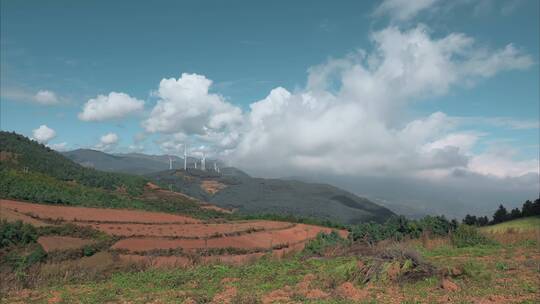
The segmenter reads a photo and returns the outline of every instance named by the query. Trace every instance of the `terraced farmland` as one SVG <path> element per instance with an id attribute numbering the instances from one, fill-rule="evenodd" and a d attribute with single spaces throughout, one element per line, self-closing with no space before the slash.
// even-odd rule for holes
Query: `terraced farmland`
<path id="1" fill-rule="evenodd" d="M 319 232 L 330 233 L 332 229 L 320 226 L 263 220 L 243 221 L 204 221 L 181 215 L 141 211 L 44 205 L 8 200 L 0 200 L 0 207 L 4 211 L 2 217 L 8 220 L 21 220 L 37 225 L 56 225 L 68 223 L 83 227 L 89 227 L 114 237 L 116 241 L 107 250 L 117 255 L 121 260 L 146 262 L 158 266 L 179 266 L 220 261 L 225 263 L 238 264 L 254 260 L 264 255 L 269 254 L 277 258 L 302 250 L 307 242 L 316 237 Z M 56 236 L 40 238 L 39 243 L 48 251 L 75 248 L 84 245 L 87 240 Z M 347 231 L 339 231 L 342 236 L 347 237 Z M 74 239 L 74 244 L 69 243 Z"/>

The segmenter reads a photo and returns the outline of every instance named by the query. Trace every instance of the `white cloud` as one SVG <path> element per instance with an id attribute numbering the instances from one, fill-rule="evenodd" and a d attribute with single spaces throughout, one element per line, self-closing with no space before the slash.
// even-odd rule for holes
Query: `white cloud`
<path id="1" fill-rule="evenodd" d="M 459 122 L 443 113 L 437 112 L 427 117 L 409 121 L 402 115 L 412 103 L 422 99 L 443 95 L 456 85 L 466 85 L 504 70 L 526 68 L 532 64 L 530 57 L 517 51 L 512 47 L 491 51 L 476 47 L 474 39 L 456 32 L 440 39 L 431 39 L 425 26 L 419 26 L 408 31 L 402 31 L 395 27 L 390 27 L 374 33 L 371 38 L 376 48 L 370 54 L 362 51 L 342 59 L 335 59 L 310 69 L 306 89 L 292 93 L 281 87 L 272 90 L 266 98 L 252 104 L 241 133 L 239 143 L 232 155 L 237 163 L 256 172 L 281 174 L 285 171 L 301 172 L 307 170 L 344 174 L 383 175 L 387 174 L 424 175 L 429 171 L 450 173 L 453 168 L 467 168 L 472 148 L 480 134 L 456 132 Z"/>
<path id="2" fill-rule="evenodd" d="M 34 95 L 33 99 L 38 103 L 45 105 L 53 105 L 59 103 L 59 100 L 57 96 L 54 92 L 47 90 L 40 90 Z"/>
<path id="3" fill-rule="evenodd" d="M 473 156 L 470 161 L 469 168 L 473 171 L 485 175 L 490 175 L 502 178 L 523 176 L 529 173 L 539 174 L 539 159 L 519 160 L 513 159 L 512 153 L 500 151 L 496 151 L 494 152 L 488 152 Z"/>
<path id="4" fill-rule="evenodd" d="M 67 145 L 68 146 L 67 142 L 60 142 L 62 143 L 50 144 L 49 146 L 51 149 L 62 152 L 62 151 L 66 151 L 68 149 Z"/>
<path id="5" fill-rule="evenodd" d="M 372 176 L 447 176 L 457 169 L 484 174 L 488 171 L 479 165 L 479 154 L 472 153 L 481 133 L 461 129 L 463 121 L 439 112 L 412 120 L 408 111 L 412 104 L 443 95 L 456 86 L 470 87 L 479 81 L 506 70 L 527 68 L 533 64 L 532 58 L 510 44 L 501 49 L 491 50 L 478 46 L 474 39 L 461 33 L 453 33 L 441 38 L 432 38 L 428 27 L 421 25 L 404 32 L 396 27 L 389 27 L 373 33 L 370 37 L 374 47 L 372 51 L 359 51 L 340 59 L 334 59 L 309 69 L 306 87 L 291 92 L 282 87 L 275 88 L 262 100 L 252 103 L 246 113 L 228 102 L 220 95 L 208 92 L 213 82 L 204 76 L 195 74 L 182 74 L 180 78 L 163 79 L 155 95 L 160 98 L 143 126 L 147 132 L 162 134 L 157 143 L 167 153 L 182 153 L 186 142 L 192 150 L 202 146 L 206 152 L 229 159 L 234 164 L 255 174 L 274 175 L 321 173 Z"/>
<path id="6" fill-rule="evenodd" d="M 212 81 L 201 75 L 183 73 L 180 78 L 162 79 L 156 94 L 160 99 L 143 125 L 148 132 L 159 132 L 169 134 L 181 132 L 188 134 L 192 134 L 205 135 L 211 132 L 221 132 L 227 130 L 242 122 L 242 113 L 239 108 L 227 102 L 220 95 L 209 93 L 209 89 L 212 83 Z"/>
<path id="7" fill-rule="evenodd" d="M 98 95 L 96 98 L 88 100 L 83 107 L 83 111 L 78 114 L 79 119 L 86 121 L 100 121 L 121 118 L 133 113 L 143 110 L 144 106 L 144 101 L 132 97 L 124 93 L 111 92 L 108 96 L 102 95 Z"/>
<path id="8" fill-rule="evenodd" d="M 33 130 L 33 139 L 34 139 L 40 143 L 41 143 L 45 144 L 56 136 L 56 131 L 50 128 L 46 125 L 42 125 L 38 128 Z"/>
<path id="9" fill-rule="evenodd" d="M 109 151 L 115 148 L 119 140 L 119 138 L 117 134 L 110 132 L 100 137 L 100 139 L 99 143 L 94 146 L 95 149 L 103 151 Z"/>
<path id="10" fill-rule="evenodd" d="M 374 15 L 379 16 L 384 15 L 388 15 L 392 19 L 396 20 L 403 21 L 409 20 L 413 18 L 420 12 L 430 8 L 436 4 L 440 0 L 385 0 L 374 10 Z"/>
<path id="11" fill-rule="evenodd" d="M 35 103 L 48 106 L 57 105 L 65 101 L 65 98 L 61 98 L 54 92 L 50 90 L 40 90 L 35 93 L 29 90 L 25 89 L 16 88 L 8 87 L 2 87 L 0 91 L 1 93 L 1 97 L 10 100 Z"/>

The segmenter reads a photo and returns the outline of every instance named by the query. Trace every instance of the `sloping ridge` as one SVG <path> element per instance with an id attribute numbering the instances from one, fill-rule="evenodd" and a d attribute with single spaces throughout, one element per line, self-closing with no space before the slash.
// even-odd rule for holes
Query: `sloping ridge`
<path id="1" fill-rule="evenodd" d="M 182 170 L 169 170 L 146 175 L 149 178 L 163 185 L 168 185 L 181 192 L 224 208 L 235 209 L 242 213 L 251 214 L 276 214 L 325 219 L 351 224 L 369 221 L 381 222 L 393 215 L 391 211 L 370 201 L 338 188 L 325 184 L 309 183 L 292 180 L 254 178 L 235 168 L 223 168 L 224 175 L 217 175 L 210 173 L 204 174 L 200 171 L 190 170 L 186 173 Z M 207 192 L 201 185 L 206 181 L 212 181 L 224 185 L 216 192 Z"/>

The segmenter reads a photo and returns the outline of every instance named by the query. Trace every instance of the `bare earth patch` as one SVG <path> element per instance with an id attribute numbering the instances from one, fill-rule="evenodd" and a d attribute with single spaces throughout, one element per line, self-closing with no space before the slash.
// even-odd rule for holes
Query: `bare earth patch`
<path id="1" fill-rule="evenodd" d="M 201 188 L 208 193 L 212 195 L 226 188 L 227 186 L 224 184 L 214 180 L 203 180 L 201 184 Z"/>
<path id="2" fill-rule="evenodd" d="M 73 207 L 49 205 L 27 203 L 23 202 L 2 199 L 0 202 L 0 207 L 13 210 L 23 214 L 31 215 L 40 219 L 46 219 L 70 221 L 110 222 L 147 223 L 200 223 L 200 221 L 191 217 L 164 213 L 133 210 L 109 209 L 99 208 Z"/>
<path id="3" fill-rule="evenodd" d="M 94 242 L 91 240 L 83 239 L 74 237 L 62 236 L 43 236 L 38 238 L 37 242 L 39 243 L 46 252 L 49 252 L 59 250 L 79 249 Z"/>

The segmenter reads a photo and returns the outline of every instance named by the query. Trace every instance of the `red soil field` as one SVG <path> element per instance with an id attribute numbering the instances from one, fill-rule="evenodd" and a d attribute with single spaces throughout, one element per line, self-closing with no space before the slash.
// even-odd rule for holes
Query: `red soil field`
<path id="1" fill-rule="evenodd" d="M 251 250 L 256 249 L 269 249 L 274 246 L 288 244 L 295 244 L 315 237 L 319 232 L 323 232 L 327 233 L 332 232 L 330 228 L 321 227 L 303 224 L 299 224 L 291 228 L 280 230 L 258 232 L 244 235 L 206 239 L 175 239 L 153 238 L 129 238 L 118 241 L 112 248 L 139 252 L 144 251 L 150 251 L 154 249 L 174 249 L 181 248 L 185 250 L 212 248 L 230 248 L 247 249 Z"/>
<path id="2" fill-rule="evenodd" d="M 267 230 L 282 229 L 291 227 L 292 223 L 283 222 L 261 221 L 248 221 L 246 222 L 237 222 L 213 224 L 164 224 L 158 225 L 136 224 L 120 224 L 97 223 L 85 224 L 91 227 L 111 235 L 126 237 L 133 236 L 158 237 L 196 238 L 206 238 L 222 234 L 243 233 L 247 232 L 251 229 L 262 230 Z"/>
<path id="3" fill-rule="evenodd" d="M 7 208 L 2 207 L 2 205 L 0 205 L 0 218 L 1 220 L 5 220 L 9 222 L 21 221 L 24 223 L 30 224 L 36 227 L 50 226 L 50 225 L 44 222 L 37 219 L 35 219 L 27 215 L 22 214 Z"/>
<path id="4" fill-rule="evenodd" d="M 241 264 L 249 262 L 269 253 L 276 259 L 302 250 L 307 242 L 321 232 L 328 233 L 333 229 L 319 226 L 262 220 L 215 223 L 205 223 L 187 216 L 142 211 L 60 206 L 36 204 L 7 200 L 0 200 L 1 217 L 11 220 L 19 219 L 34 225 L 50 225 L 43 220 L 50 219 L 57 219 L 83 226 L 88 226 L 106 233 L 123 238 L 113 245 L 111 249 L 126 250 L 132 254 L 120 254 L 119 258 L 123 261 L 147 263 L 152 266 L 163 267 L 185 267 L 195 263 L 187 256 L 155 256 L 134 254 L 140 252 L 151 253 L 152 250 L 182 249 L 186 252 L 193 252 L 197 250 L 228 248 L 251 250 L 256 251 L 248 254 L 202 256 L 196 259 L 196 263 L 212 263 Z M 93 241 L 71 237 L 50 236 L 37 239 L 46 252 L 79 248 Z M 338 231 L 342 237 L 347 237 L 348 231 Z M 284 245 L 282 249 L 269 250 Z"/>
<path id="5" fill-rule="evenodd" d="M 65 250 L 82 248 L 84 246 L 94 242 L 91 240 L 83 239 L 74 237 L 62 236 L 43 236 L 38 238 L 37 242 L 39 243 L 46 252 L 49 252 L 57 250 Z"/>
<path id="6" fill-rule="evenodd" d="M 67 221 L 85 221 L 108 222 L 150 223 L 200 223 L 200 220 L 185 216 L 154 212 L 129 210 L 76 207 L 34 204 L 2 199 L 0 202 L 1 207 L 13 210 L 25 214 L 32 214 L 41 219 L 57 219 Z"/>

